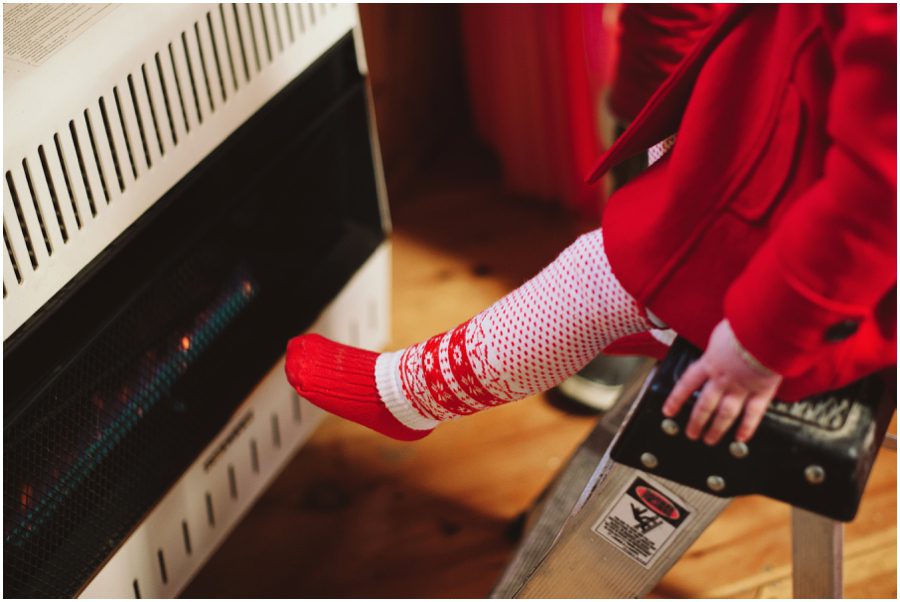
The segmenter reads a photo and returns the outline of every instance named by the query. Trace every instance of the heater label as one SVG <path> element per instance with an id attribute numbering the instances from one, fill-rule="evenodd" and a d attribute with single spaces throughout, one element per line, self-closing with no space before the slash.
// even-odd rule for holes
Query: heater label
<path id="1" fill-rule="evenodd" d="M 85 31 L 95 22 L 112 9 L 111 5 L 105 4 L 3 4 L 3 45 L 4 57 L 32 66 L 38 66 Z"/>
<path id="2" fill-rule="evenodd" d="M 660 554 L 674 538 L 678 530 L 693 511 L 673 494 L 657 484 L 653 484 L 642 478 L 638 477 L 616 497 L 610 509 L 593 527 L 593 531 L 611 543 L 628 556 L 646 568 L 650 568 Z"/>

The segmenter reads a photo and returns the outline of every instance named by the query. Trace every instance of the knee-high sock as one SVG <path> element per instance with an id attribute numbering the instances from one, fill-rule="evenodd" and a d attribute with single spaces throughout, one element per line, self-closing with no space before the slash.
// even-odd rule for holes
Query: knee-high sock
<path id="1" fill-rule="evenodd" d="M 290 381 L 300 394 L 321 407 L 397 438 L 412 439 L 424 436 L 439 423 L 546 390 L 581 369 L 615 339 L 653 328 L 639 304 L 624 290 L 611 271 L 603 246 L 602 231 L 598 230 L 580 237 L 536 276 L 462 325 L 403 350 L 382 354 L 356 349 L 310 335 L 293 339 L 289 345 L 286 369 Z"/>

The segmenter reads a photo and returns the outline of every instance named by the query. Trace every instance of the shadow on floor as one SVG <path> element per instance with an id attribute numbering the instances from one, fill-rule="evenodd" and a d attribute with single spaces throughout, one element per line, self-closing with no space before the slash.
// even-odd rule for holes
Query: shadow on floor
<path id="1" fill-rule="evenodd" d="M 479 515 L 467 508 L 418 490 L 400 476 L 387 474 L 382 467 L 353 462 L 331 444 L 307 446 L 274 483 L 183 593 L 184 597 L 234 598 L 329 597 L 485 597 L 513 550 L 521 521 L 511 521 Z"/>

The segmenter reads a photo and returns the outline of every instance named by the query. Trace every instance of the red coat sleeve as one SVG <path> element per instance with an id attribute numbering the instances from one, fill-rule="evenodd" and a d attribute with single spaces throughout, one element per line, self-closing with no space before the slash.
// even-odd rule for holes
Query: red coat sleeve
<path id="1" fill-rule="evenodd" d="M 613 69 L 613 81 L 609 101 L 610 107 L 617 118 L 627 122 L 634 118 L 653 93 L 675 68 L 718 14 L 719 6 L 711 4 L 635 4 L 629 3 L 624 5 L 619 16 L 618 50 Z"/>
<path id="2" fill-rule="evenodd" d="M 896 143 L 896 5 L 851 5 L 844 7 L 844 19 L 834 44 L 835 74 L 828 104 L 827 128 L 833 142 L 826 155 L 823 176 L 795 202 L 742 273 L 731 286 L 725 298 L 725 314 L 739 340 L 761 363 L 785 376 L 797 375 L 810 367 L 829 344 L 827 332 L 834 325 L 872 315 L 881 300 L 891 297 L 896 288 Z"/>

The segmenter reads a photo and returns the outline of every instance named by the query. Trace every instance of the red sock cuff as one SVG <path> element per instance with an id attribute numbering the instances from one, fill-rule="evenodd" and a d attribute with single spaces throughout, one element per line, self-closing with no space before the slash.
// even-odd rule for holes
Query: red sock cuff
<path id="1" fill-rule="evenodd" d="M 377 401 L 379 397 L 374 377 L 375 365 L 379 353 L 352 347 L 331 341 L 318 335 L 312 334 L 293 339 L 289 344 L 289 362 L 286 366 L 286 372 L 290 383 L 300 395 L 308 398 L 313 397 L 327 396 L 337 401 Z"/>

